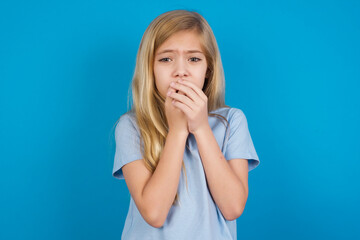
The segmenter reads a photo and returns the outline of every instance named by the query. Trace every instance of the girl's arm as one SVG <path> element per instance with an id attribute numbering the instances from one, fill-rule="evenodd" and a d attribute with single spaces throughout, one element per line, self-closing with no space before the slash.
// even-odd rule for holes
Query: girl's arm
<path id="1" fill-rule="evenodd" d="M 245 159 L 233 159 L 228 162 L 222 153 L 209 125 L 194 133 L 203 165 L 210 191 L 214 200 L 225 218 L 229 221 L 237 219 L 242 213 L 245 207 L 248 195 L 248 161 Z"/>
<path id="2" fill-rule="evenodd" d="M 248 161 L 245 159 L 233 159 L 228 162 L 225 158 L 221 151 L 209 124 L 208 117 L 207 97 L 199 87 L 190 81 L 180 80 L 173 86 L 174 89 L 186 93 L 185 97 L 175 93 L 170 96 L 175 99 L 175 106 L 182 110 L 187 115 L 189 130 L 195 136 L 209 188 L 213 198 L 223 215 L 228 220 L 233 220 L 239 217 L 244 210 L 248 195 Z"/>
<path id="3" fill-rule="evenodd" d="M 164 148 L 157 166 L 153 174 L 148 171 L 143 162 L 143 160 L 139 161 L 134 161 L 123 166 L 123 172 L 126 183 L 139 211 L 147 223 L 154 227 L 159 228 L 164 224 L 177 192 L 180 176 L 183 157 L 187 136 L 187 135 L 170 130 L 167 136 Z"/>

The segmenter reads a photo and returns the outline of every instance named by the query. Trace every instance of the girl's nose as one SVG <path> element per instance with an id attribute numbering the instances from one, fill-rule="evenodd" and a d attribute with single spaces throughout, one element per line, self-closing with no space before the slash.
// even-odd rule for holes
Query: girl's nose
<path id="1" fill-rule="evenodd" d="M 175 67 L 174 74 L 175 72 L 175 77 L 183 77 L 188 76 L 188 72 L 186 64 L 186 60 L 181 58 L 178 58 L 176 62 Z"/>

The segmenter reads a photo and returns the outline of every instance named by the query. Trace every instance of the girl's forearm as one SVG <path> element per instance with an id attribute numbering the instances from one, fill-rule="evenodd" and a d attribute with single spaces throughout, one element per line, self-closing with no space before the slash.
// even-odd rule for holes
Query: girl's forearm
<path id="1" fill-rule="evenodd" d="M 166 141 L 157 166 L 151 177 L 143 189 L 142 198 L 148 210 L 148 213 L 155 226 L 161 227 L 165 221 L 177 193 L 180 176 L 183 157 L 187 136 L 187 135 L 174 132 L 170 130 L 167 136 Z"/>
<path id="2" fill-rule="evenodd" d="M 202 161 L 210 191 L 214 200 L 218 206 L 224 217 L 228 220 L 233 220 L 241 215 L 246 203 L 247 198 L 247 194 L 243 184 L 236 175 L 223 155 L 214 135 L 209 125 L 208 127 L 203 128 L 200 132 L 194 134 Z"/>

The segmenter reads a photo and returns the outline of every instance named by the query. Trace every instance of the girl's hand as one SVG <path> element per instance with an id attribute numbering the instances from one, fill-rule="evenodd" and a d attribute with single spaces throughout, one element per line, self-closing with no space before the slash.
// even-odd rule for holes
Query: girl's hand
<path id="1" fill-rule="evenodd" d="M 175 101 L 172 105 L 184 112 L 187 118 L 188 124 L 188 131 L 194 134 L 202 128 L 209 127 L 208 116 L 207 97 L 202 90 L 193 83 L 189 81 L 185 80 L 179 80 L 179 81 L 169 85 L 173 90 L 170 95 L 171 98 L 175 100 Z M 174 92 L 179 89 L 179 93 Z M 185 95 L 180 94 L 182 91 Z"/>
<path id="2" fill-rule="evenodd" d="M 187 123 L 187 119 L 184 113 L 172 103 L 173 99 L 167 95 L 166 94 L 165 105 L 165 113 L 169 128 L 169 131 L 173 131 L 177 133 L 178 134 L 184 134 L 187 136 L 189 133 Z M 175 93 L 176 90 L 170 87 L 168 89 L 168 93 Z"/>

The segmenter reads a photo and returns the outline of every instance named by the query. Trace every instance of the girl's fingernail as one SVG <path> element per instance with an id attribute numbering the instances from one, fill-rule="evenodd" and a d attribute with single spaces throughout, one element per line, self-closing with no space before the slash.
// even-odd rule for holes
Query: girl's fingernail
<path id="1" fill-rule="evenodd" d="M 176 84 L 173 82 L 171 82 L 170 86 L 174 86 Z"/>
<path id="2" fill-rule="evenodd" d="M 168 91 L 167 94 L 167 96 L 170 96 L 171 95 L 171 91 Z"/>
<path id="3" fill-rule="evenodd" d="M 179 79 L 179 82 L 183 82 L 183 79 Z"/>

